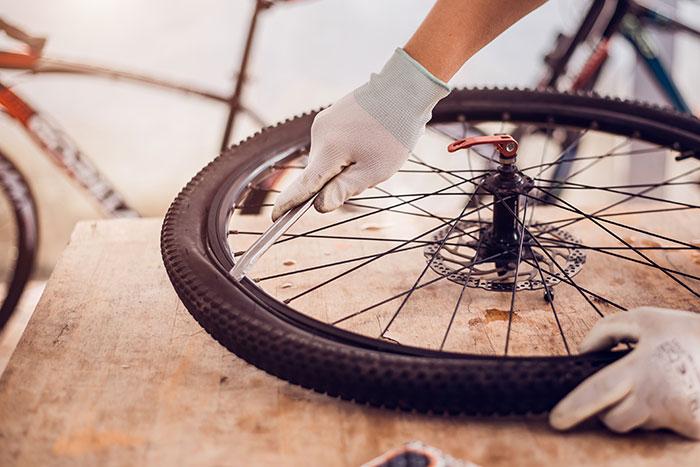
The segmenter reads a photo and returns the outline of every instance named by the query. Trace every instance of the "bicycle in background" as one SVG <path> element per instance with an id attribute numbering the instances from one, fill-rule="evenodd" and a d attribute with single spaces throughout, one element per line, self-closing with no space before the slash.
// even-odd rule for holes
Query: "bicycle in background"
<path id="1" fill-rule="evenodd" d="M 620 35 L 631 45 L 637 57 L 669 104 L 679 111 L 692 113 L 688 104 L 672 77 L 668 65 L 659 54 L 660 46 L 653 33 L 658 32 L 681 33 L 700 38 L 700 30 L 651 8 L 638 3 L 634 0 L 594 0 L 573 35 L 559 34 L 553 50 L 544 57 L 545 71 L 543 76 L 537 84 L 537 89 L 555 88 L 576 91 L 593 90 L 597 84 L 602 71 L 609 57 L 609 43 L 615 36 Z M 573 77 L 569 75 L 573 54 L 587 46 L 592 48 L 583 67 Z"/>
<path id="2" fill-rule="evenodd" d="M 638 62 L 642 63 L 651 80 L 669 105 L 680 112 L 692 113 L 687 100 L 679 89 L 669 70 L 669 65 L 660 54 L 661 47 L 655 33 L 680 33 L 700 39 L 700 30 L 633 0 L 593 0 L 576 30 L 572 35 L 558 34 L 554 48 L 544 58 L 545 69 L 542 77 L 536 85 L 536 89 L 556 89 L 577 92 L 595 90 L 610 55 L 610 42 L 616 37 L 622 37 L 633 49 Z M 575 132 L 566 132 L 560 142 L 561 147 L 568 148 L 563 158 L 566 162 L 555 167 L 552 179 L 565 181 L 570 178 L 578 147 Z M 587 58 L 578 71 L 572 73 L 573 59 L 577 53 L 582 51 Z"/>
<path id="3" fill-rule="evenodd" d="M 34 36 L 0 18 L 0 29 L 20 44 L 19 50 L 0 50 L 0 69 L 34 75 L 76 75 L 129 82 L 177 93 L 192 95 L 224 105 L 228 108 L 221 139 L 221 149 L 228 147 L 237 117 L 244 114 L 261 127 L 266 124 L 255 111 L 243 105 L 242 98 L 253 42 L 258 30 L 258 20 L 263 12 L 282 0 L 256 0 L 249 22 L 231 94 L 224 94 L 155 77 L 105 67 L 50 58 L 43 54 L 46 38 Z M 21 173 L 9 157 L 0 148 L 0 331 L 4 327 L 21 297 L 34 266 L 39 238 L 37 207 L 27 177 Z M 126 202 L 124 197 L 79 148 L 78 144 L 65 132 L 13 89 L 12 85 L 0 78 L 0 112 L 14 120 L 31 139 L 65 176 L 74 181 L 100 208 L 107 217 L 138 217 L 137 211 Z"/>

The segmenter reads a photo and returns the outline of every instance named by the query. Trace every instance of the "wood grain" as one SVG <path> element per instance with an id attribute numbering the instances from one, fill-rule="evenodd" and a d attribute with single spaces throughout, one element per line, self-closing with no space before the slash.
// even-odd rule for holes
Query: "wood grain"
<path id="1" fill-rule="evenodd" d="M 177 299 L 163 268 L 158 248 L 160 219 L 87 222 L 78 225 L 0 382 L 0 465 L 289 465 L 356 466 L 390 448 L 417 438 L 458 457 L 485 465 L 698 465 L 700 445 L 668 433 L 612 435 L 593 422 L 567 435 L 550 431 L 544 418 L 447 418 L 411 415 L 367 408 L 329 398 L 288 384 L 257 370 L 226 351 L 201 330 Z"/>

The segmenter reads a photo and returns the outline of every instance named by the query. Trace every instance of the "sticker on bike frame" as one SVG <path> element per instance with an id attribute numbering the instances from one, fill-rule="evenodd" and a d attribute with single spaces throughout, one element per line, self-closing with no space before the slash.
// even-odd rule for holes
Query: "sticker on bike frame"
<path id="1" fill-rule="evenodd" d="M 95 199 L 106 214 L 113 217 L 137 217 L 138 213 L 127 205 L 125 200 L 99 172 L 95 166 L 91 163 L 65 133 L 40 115 L 7 87 L 0 85 L 0 103 L 12 117 L 19 121 L 26 129 L 37 144 L 50 156 L 54 163 L 73 179 Z"/>

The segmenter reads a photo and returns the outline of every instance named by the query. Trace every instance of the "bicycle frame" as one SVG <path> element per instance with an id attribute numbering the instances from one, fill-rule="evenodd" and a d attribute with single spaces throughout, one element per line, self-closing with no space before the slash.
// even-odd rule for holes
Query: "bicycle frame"
<path id="1" fill-rule="evenodd" d="M 571 90 L 577 91 L 592 90 L 597 83 L 603 68 L 609 56 L 608 47 L 610 40 L 616 33 L 620 33 L 632 46 L 637 56 L 649 71 L 654 82 L 672 106 L 678 111 L 690 113 L 690 109 L 656 51 L 658 47 L 647 30 L 647 25 L 662 30 L 683 32 L 700 37 L 700 31 L 648 8 L 638 4 L 633 0 L 594 0 L 575 34 L 570 37 L 560 35 L 554 50 L 544 58 L 547 68 L 545 75 L 538 85 L 539 89 L 552 87 L 556 88 L 561 77 L 565 75 L 572 56 L 579 46 L 594 34 L 594 30 L 602 31 L 593 50 L 573 82 Z M 574 161 L 578 147 L 572 134 L 568 135 L 562 146 L 569 148 L 562 156 L 563 160 Z M 567 180 L 572 164 L 560 164 L 555 168 L 552 178 L 559 180 Z"/>
<path id="2" fill-rule="evenodd" d="M 242 105 L 241 100 L 249 58 L 260 12 L 275 4 L 270 0 L 256 0 L 237 74 L 233 93 L 229 96 L 199 88 L 139 74 L 97 66 L 48 58 L 31 51 L 24 53 L 0 51 L 0 69 L 23 71 L 33 74 L 59 74 L 78 75 L 131 82 L 196 96 L 227 105 L 228 112 L 221 144 L 222 151 L 228 147 L 236 116 L 240 112 L 246 113 L 257 125 L 265 126 L 265 122 L 253 111 Z M 14 92 L 10 86 L 0 81 L 0 109 L 17 121 L 40 148 L 67 176 L 77 182 L 99 205 L 105 214 L 118 217 L 139 215 L 126 202 L 124 198 L 100 172 L 63 130 L 43 116 L 24 99 Z M 15 39 L 20 32 L 19 41 L 26 41 L 31 36 L 13 28 Z"/>
<path id="3" fill-rule="evenodd" d="M 42 115 L 23 98 L 14 92 L 11 87 L 0 81 L 0 108 L 20 124 L 30 137 L 55 164 L 70 178 L 77 182 L 98 204 L 106 215 L 116 217 L 139 215 L 127 203 L 124 198 L 98 170 L 79 148 L 77 144 L 60 128 Z M 33 74 L 60 74 L 79 75 L 133 82 L 176 92 L 193 95 L 220 103 L 229 104 L 231 100 L 226 96 L 198 88 L 133 73 L 96 66 L 58 60 L 38 56 L 28 53 L 4 52 L 0 50 L 0 69 L 27 71 Z M 259 117 L 245 109 L 257 122 Z"/>
<path id="4" fill-rule="evenodd" d="M 677 110 L 691 114 L 691 110 L 672 78 L 669 72 L 656 52 L 657 47 L 652 36 L 648 34 L 646 25 L 671 32 L 682 32 L 700 38 L 700 31 L 650 9 L 634 3 L 630 3 L 630 9 L 632 13 L 625 16 L 622 21 L 620 30 L 623 36 L 634 48 L 638 56 L 655 79 L 657 84 L 670 102 Z"/>
<path id="5" fill-rule="evenodd" d="M 658 46 L 648 31 L 648 27 L 671 32 L 683 32 L 700 38 L 700 31 L 685 24 L 639 4 L 632 0 L 594 0 L 575 34 L 570 38 L 562 36 L 554 50 L 546 58 L 547 72 L 538 85 L 539 88 L 556 87 L 560 79 L 566 72 L 571 58 L 578 47 L 592 35 L 593 31 L 608 11 L 612 10 L 603 26 L 601 35 L 592 53 L 572 86 L 572 90 L 589 90 L 593 88 L 608 57 L 607 46 L 613 35 L 619 33 L 631 44 L 636 54 L 650 73 L 654 81 L 671 105 L 679 111 L 690 113 L 690 109 L 663 62 L 657 54 Z"/>
<path id="6" fill-rule="evenodd" d="M 133 216 L 138 214 L 127 205 L 126 201 L 89 160 L 74 142 L 62 129 L 43 116 L 24 99 L 14 92 L 11 87 L 0 81 L 0 110 L 3 110 L 19 123 L 34 141 L 68 177 L 74 180 L 94 198 L 108 216 Z M 130 72 L 37 56 L 30 53 L 4 52 L 0 50 L 0 69 L 26 71 L 34 75 L 45 74 L 61 74 L 87 76 L 131 82 L 195 96 L 228 105 L 231 112 L 245 111 L 257 122 L 263 125 L 262 121 L 253 112 L 240 106 L 233 106 L 230 99 L 226 96 L 198 88 Z M 229 138 L 223 138 L 222 146 L 226 145 Z M 228 126 L 229 134 L 232 126 Z"/>
<path id="7" fill-rule="evenodd" d="M 43 151 L 66 174 L 88 192 L 106 214 L 113 217 L 138 216 L 137 212 L 128 206 L 122 195 L 101 175 L 93 163 L 89 161 L 79 149 L 77 145 L 60 129 L 51 123 L 5 85 L 0 82 L 0 104 L 9 115 L 19 122 L 28 134 Z"/>
<path id="8" fill-rule="evenodd" d="M 33 140 L 67 176 L 74 180 L 92 196 L 106 215 L 117 217 L 137 215 L 136 211 L 129 207 L 124 198 L 98 170 L 64 131 L 44 117 L 25 100 L 0 81 L 0 105 L 5 112 L 19 123 Z M 27 53 L 0 52 L 0 69 L 24 70 L 36 74 L 61 74 L 84 75 L 135 82 L 198 96 L 227 104 L 228 98 L 215 93 L 137 74 L 88 65 L 68 62 L 40 57 Z"/>

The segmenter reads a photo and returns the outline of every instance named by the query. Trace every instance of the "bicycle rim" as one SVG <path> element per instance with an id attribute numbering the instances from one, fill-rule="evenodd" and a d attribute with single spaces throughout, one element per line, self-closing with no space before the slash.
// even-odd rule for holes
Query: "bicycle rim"
<path id="1" fill-rule="evenodd" d="M 221 157 L 240 157 L 215 189 L 207 189 L 206 211 L 200 211 L 207 261 L 217 268 L 220 282 L 206 292 L 186 292 L 173 269 L 174 253 L 166 247 L 175 240 L 177 200 L 166 219 L 163 234 L 164 255 L 170 276 L 188 308 L 206 329 L 229 348 L 274 374 L 313 388 L 357 399 L 359 394 L 378 403 L 418 409 L 476 412 L 544 410 L 566 390 L 603 364 L 618 358 L 623 352 L 593 356 L 570 356 L 582 334 L 567 336 L 567 322 L 580 319 L 592 325 L 600 316 L 631 308 L 646 297 L 638 296 L 621 303 L 613 288 L 602 291 L 590 283 L 613 259 L 625 265 L 625 271 L 648 269 L 687 296 L 674 301 L 692 309 L 697 306 L 697 271 L 676 270 L 653 255 L 692 255 L 698 250 L 691 240 L 674 238 L 619 220 L 634 215 L 664 220 L 670 212 L 696 209 L 694 202 L 674 198 L 681 187 L 693 187 L 700 131 L 697 120 L 660 109 L 586 96 L 506 90 L 464 90 L 455 92 L 435 109 L 432 132 L 460 137 L 474 127 L 483 132 L 499 132 L 522 124 L 544 129 L 544 142 L 520 142 L 538 150 L 522 151 L 521 170 L 534 175 L 537 193 L 523 193 L 518 213 L 523 231 L 529 233 L 521 271 L 493 264 L 475 273 L 475 260 L 490 263 L 488 255 L 476 252 L 484 225 L 489 225 L 488 196 L 469 209 L 479 178 L 492 170 L 490 163 L 468 166 L 467 157 L 484 160 L 489 154 L 447 156 L 423 143 L 395 179 L 350 201 L 351 208 L 328 218 L 312 213 L 259 262 L 260 269 L 238 283 L 227 277 L 235 256 L 260 232 L 245 228 L 246 220 L 235 216 L 260 181 L 283 168 L 301 171 L 311 116 L 281 125 L 276 142 L 273 128 Z M 413 387 L 434 372 L 444 365 L 472 376 L 471 387 L 495 387 L 502 400 L 489 402 L 437 401 L 423 393 L 413 401 L 397 401 L 395 397 L 370 395 L 369 389 L 336 388 L 328 381 L 330 369 L 309 379 L 298 366 L 311 366 L 310 342 L 344 352 L 360 352 L 352 368 L 361 373 L 389 356 L 413 363 L 402 384 Z M 302 361 L 279 370 L 279 362 L 271 362 L 258 337 L 252 350 L 217 320 L 230 323 L 232 314 L 287 331 L 307 341 Z M 669 159 L 680 155 L 685 159 L 672 165 L 669 182 L 592 184 L 585 177 L 590 168 L 640 156 Z M 576 174 L 566 181 L 546 179 L 546 171 L 565 149 L 556 147 L 557 132 L 579 131 L 579 147 L 591 150 L 590 139 L 606 139 L 608 146 L 584 156 L 579 149 Z M 195 293 L 218 306 L 208 292 L 220 294 L 229 288 L 239 294 L 236 302 L 215 313 L 227 316 L 204 317 Z M 602 192 L 608 203 L 597 214 L 577 208 L 582 193 Z M 192 205 L 192 190 L 211 181 L 209 166 L 179 195 Z M 541 329 L 546 320 L 550 329 L 539 336 L 519 333 L 519 326 Z M 431 187 L 399 179 L 417 177 L 432 177 Z M 549 394 L 537 393 L 531 387 L 551 383 Z M 551 190 L 555 181 L 562 192 L 574 194 L 560 197 Z M 503 395 L 504 385 L 511 380 L 512 397 Z M 630 209 L 639 200 L 657 205 Z M 434 165 L 446 157 L 452 158 L 447 168 Z M 340 229 L 355 224 L 353 237 Z M 352 242 L 383 247 L 347 247 Z M 325 247 L 323 242 L 340 244 L 342 249 Z M 591 243 L 592 239 L 615 239 L 607 243 Z M 480 332 L 486 336 L 482 343 L 475 340 Z M 385 262 L 403 255 L 401 262 Z M 471 185 L 470 193 L 458 188 Z M 588 230 L 575 227 L 591 223 Z M 412 186 L 412 192 L 396 190 Z"/>

